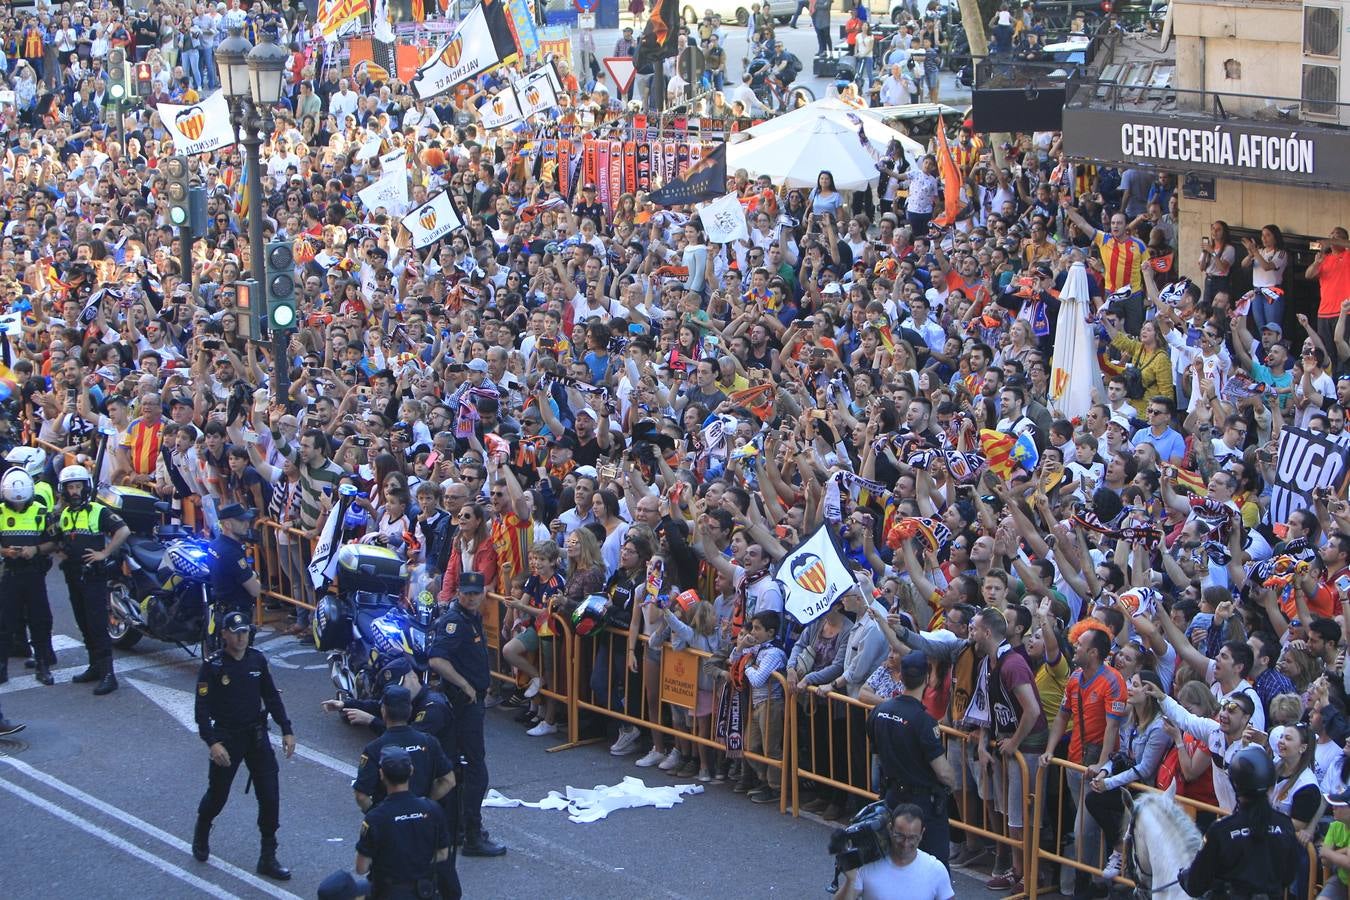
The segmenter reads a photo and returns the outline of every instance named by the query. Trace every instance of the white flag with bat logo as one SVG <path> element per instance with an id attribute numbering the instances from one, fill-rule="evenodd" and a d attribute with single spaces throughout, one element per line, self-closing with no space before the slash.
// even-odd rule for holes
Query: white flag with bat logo
<path id="1" fill-rule="evenodd" d="M 184 155 L 193 155 L 212 151 L 232 145 L 236 142 L 235 132 L 231 123 L 229 108 L 223 93 L 218 91 L 197 103 L 188 105 L 158 104 L 157 112 L 165 128 L 172 138 L 175 152 Z"/>
<path id="2" fill-rule="evenodd" d="M 740 204 L 737 193 L 733 192 L 700 207 L 698 213 L 710 242 L 722 244 L 748 239 L 748 230 L 744 207 Z"/>
<path id="3" fill-rule="evenodd" d="M 402 218 L 401 223 L 410 233 L 414 249 L 420 249 L 453 232 L 464 227 L 463 221 L 455 207 L 449 193 L 444 191 Z"/>

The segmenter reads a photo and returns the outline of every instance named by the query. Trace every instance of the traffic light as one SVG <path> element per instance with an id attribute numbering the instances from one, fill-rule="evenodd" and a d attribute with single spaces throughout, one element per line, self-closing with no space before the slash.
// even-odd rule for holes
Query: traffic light
<path id="1" fill-rule="evenodd" d="M 190 186 L 190 176 L 187 156 L 176 155 L 164 159 L 161 169 L 166 181 L 166 192 L 169 205 L 168 214 L 168 222 L 174 226 L 185 226 L 189 224 L 190 216 L 189 194 Z"/>
<path id="2" fill-rule="evenodd" d="M 264 324 L 263 317 L 265 313 L 261 308 L 260 293 L 256 282 L 251 279 L 234 281 L 235 295 L 235 306 L 238 313 L 236 319 L 240 336 L 249 339 L 261 337 L 264 332 Z"/>
<path id="3" fill-rule="evenodd" d="M 295 291 L 293 241 L 272 241 L 267 245 L 265 257 L 267 324 L 274 331 L 288 331 L 295 327 L 297 316 Z"/>
<path id="4" fill-rule="evenodd" d="M 108 70 L 109 78 L 105 93 L 106 102 L 113 104 L 122 104 L 127 98 L 127 62 L 125 49 L 121 47 L 115 47 L 110 49 L 108 56 Z"/>
<path id="5" fill-rule="evenodd" d="M 153 73 L 150 64 L 145 62 L 135 64 L 135 95 L 142 98 L 151 96 L 153 92 Z"/>

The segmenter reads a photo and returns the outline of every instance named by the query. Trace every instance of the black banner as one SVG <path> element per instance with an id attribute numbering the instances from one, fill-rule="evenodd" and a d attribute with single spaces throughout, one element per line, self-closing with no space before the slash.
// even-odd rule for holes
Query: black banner
<path id="1" fill-rule="evenodd" d="M 684 177 L 675 179 L 648 196 L 651 201 L 659 206 L 671 206 L 682 205 L 719 198 L 727 193 L 726 156 L 726 144 L 718 144 L 710 153 L 689 169 Z"/>
<path id="2" fill-rule="evenodd" d="M 1275 477 L 1268 515 L 1270 523 L 1285 523 L 1292 512 L 1311 506 L 1312 493 L 1316 490 L 1327 488 L 1339 491 L 1350 468 L 1350 449 L 1328 435 L 1303 428 L 1286 426 L 1280 433 L 1277 452 Z"/>

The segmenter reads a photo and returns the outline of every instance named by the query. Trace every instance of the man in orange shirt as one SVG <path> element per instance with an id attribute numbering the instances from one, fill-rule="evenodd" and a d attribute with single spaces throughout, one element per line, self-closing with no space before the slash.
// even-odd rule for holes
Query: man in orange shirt
<path id="1" fill-rule="evenodd" d="M 1056 747 L 1072 719 L 1073 724 L 1068 757 L 1070 761 L 1087 767 L 1086 777 L 1090 780 L 1108 764 L 1117 747 L 1120 726 L 1125 717 L 1128 691 L 1121 673 L 1105 663 L 1111 651 L 1111 639 L 1105 629 L 1089 628 L 1079 635 L 1075 645 L 1074 661 L 1079 665 L 1069 677 L 1061 707 L 1051 727 L 1046 751 L 1039 760 L 1042 766 L 1051 765 Z M 1097 860 L 1101 831 L 1092 817 L 1083 813 L 1081 803 L 1085 774 L 1071 769 L 1066 774 L 1074 805 L 1080 811 L 1075 825 L 1077 858 L 1085 863 Z M 1090 893 L 1087 873 L 1075 872 L 1074 897 L 1085 897 Z"/>
<path id="2" fill-rule="evenodd" d="M 1336 322 L 1339 317 L 1342 302 L 1350 297 L 1350 235 L 1344 227 L 1333 228 L 1329 238 L 1322 242 L 1314 260 L 1305 271 L 1305 279 L 1319 282 L 1320 296 L 1317 325 L 1318 335 L 1326 348 L 1335 348 L 1334 332 Z"/>

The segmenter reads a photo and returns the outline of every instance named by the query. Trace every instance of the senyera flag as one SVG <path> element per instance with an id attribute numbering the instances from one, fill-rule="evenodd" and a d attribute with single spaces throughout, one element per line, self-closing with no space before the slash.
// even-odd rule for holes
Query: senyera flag
<path id="1" fill-rule="evenodd" d="M 501 0 L 486 0 L 467 15 L 452 34 L 418 70 L 411 83 L 419 99 L 428 99 L 450 90 L 472 77 L 503 63 L 511 62 L 519 54 Z"/>
<path id="2" fill-rule="evenodd" d="M 465 226 L 448 192 L 443 191 L 424 204 L 416 208 L 402 218 L 401 224 L 411 233 L 413 248 L 420 249 Z"/>
<path id="3" fill-rule="evenodd" d="M 936 155 L 943 192 L 943 209 L 941 214 L 933 219 L 934 224 L 944 227 L 950 227 L 954 225 L 962 208 L 962 203 L 960 194 L 962 178 L 948 142 L 942 118 L 939 114 L 938 119 Z"/>
<path id="4" fill-rule="evenodd" d="M 159 104 L 156 110 L 173 141 L 175 152 L 184 155 L 193 155 L 212 151 L 232 145 L 237 141 L 231 121 L 229 109 L 223 93 L 218 91 L 198 103 L 187 105 Z"/>
<path id="5" fill-rule="evenodd" d="M 783 558 L 773 576 L 783 591 L 785 610 L 804 626 L 825 614 L 837 599 L 849 590 L 857 588 L 857 584 L 839 551 L 837 545 L 826 524 L 822 523 L 817 530 Z"/>

